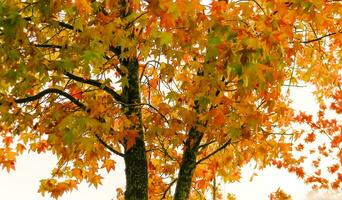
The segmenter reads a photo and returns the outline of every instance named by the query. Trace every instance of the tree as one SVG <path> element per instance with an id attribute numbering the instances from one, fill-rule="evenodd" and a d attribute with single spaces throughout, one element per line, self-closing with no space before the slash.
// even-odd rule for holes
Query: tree
<path id="1" fill-rule="evenodd" d="M 196 0 L 150 0 L 146 1 L 130 0 L 53 0 L 5 0 L 0 3 L 0 58 L 1 62 L 0 75 L 0 136 L 2 140 L 0 151 L 0 165 L 9 171 L 15 167 L 16 156 L 28 149 L 41 153 L 49 150 L 58 157 L 59 161 L 50 178 L 41 181 L 40 193 L 50 193 L 54 199 L 75 188 L 83 179 L 96 187 L 102 182 L 99 169 L 114 170 L 115 166 L 114 154 L 123 158 L 125 162 L 126 188 L 125 199 L 147 199 L 174 198 L 178 200 L 193 198 L 204 192 L 217 176 L 228 182 L 239 180 L 241 167 L 253 160 L 260 169 L 270 165 L 287 168 L 309 182 L 320 183 L 319 187 L 339 189 L 342 178 L 338 170 L 342 162 L 341 141 L 341 125 L 335 120 L 325 119 L 323 109 L 319 119 L 320 126 L 313 122 L 311 117 L 303 113 L 296 115 L 290 107 L 289 89 L 303 83 L 315 85 L 317 98 L 324 108 L 325 98 L 333 97 L 332 109 L 341 114 L 341 73 L 340 69 L 341 41 L 341 3 L 333 0 L 213 1 L 205 5 Z M 329 146 L 320 147 L 320 154 L 337 157 L 337 161 L 327 169 L 337 177 L 335 181 L 326 179 L 319 173 L 312 177 L 303 167 L 306 157 L 295 154 L 304 148 L 302 142 L 311 143 L 314 137 L 322 132 L 331 138 Z M 293 128 L 296 120 L 311 126 L 313 132 L 304 132 Z"/>

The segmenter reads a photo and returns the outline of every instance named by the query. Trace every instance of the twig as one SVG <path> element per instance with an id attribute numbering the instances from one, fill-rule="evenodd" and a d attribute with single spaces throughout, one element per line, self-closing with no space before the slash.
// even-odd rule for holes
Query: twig
<path id="1" fill-rule="evenodd" d="M 137 20 L 144 15 L 148 13 L 147 11 L 142 13 L 141 14 L 127 24 L 124 29 L 126 30 Z"/>
<path id="2" fill-rule="evenodd" d="M 112 148 L 112 147 L 102 140 L 102 138 L 97 134 L 95 134 L 95 136 L 103 146 L 104 146 L 109 150 L 115 154 L 119 156 L 124 157 L 124 154 Z"/>
<path id="3" fill-rule="evenodd" d="M 259 3 L 255 0 L 252 1 L 255 2 L 260 9 L 261 9 L 265 16 L 266 14 L 266 13 Z"/>
<path id="4" fill-rule="evenodd" d="M 161 200 L 165 199 L 167 193 L 171 188 L 173 184 L 177 181 L 177 178 L 172 181 L 164 192 L 162 197 Z"/>
<path id="5" fill-rule="evenodd" d="M 196 166 L 202 162 L 209 158 L 218 152 L 222 150 L 228 146 L 230 143 L 231 145 L 231 139 L 232 141 L 231 137 L 227 142 L 217 149 L 211 153 L 201 159 L 196 162 L 195 166 Z"/>
<path id="6" fill-rule="evenodd" d="M 302 41 L 301 43 L 305 44 L 313 42 L 319 41 L 324 38 L 327 37 L 334 35 L 338 33 L 342 33 L 342 31 L 338 31 L 340 32 L 335 32 L 324 35 L 315 39 L 308 40 L 306 41 Z"/>

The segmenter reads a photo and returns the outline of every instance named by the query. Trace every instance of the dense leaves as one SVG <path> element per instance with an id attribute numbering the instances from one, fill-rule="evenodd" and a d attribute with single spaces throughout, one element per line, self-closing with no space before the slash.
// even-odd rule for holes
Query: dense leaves
<path id="1" fill-rule="evenodd" d="M 286 168 L 317 188 L 341 189 L 342 140 L 340 120 L 326 117 L 326 112 L 335 112 L 335 116 L 341 113 L 341 20 L 342 6 L 339 1 L 327 0 L 279 0 L 221 1 L 201 2 L 197 0 L 150 0 L 146 1 L 110 0 L 100 1 L 72 0 L 5 0 L 0 3 L 0 139 L 0 166 L 8 171 L 15 169 L 16 156 L 28 149 L 40 153 L 50 151 L 58 157 L 59 161 L 50 178 L 42 180 L 39 191 L 43 194 L 48 193 L 55 198 L 76 188 L 78 183 L 85 180 L 96 187 L 101 183 L 100 169 L 104 168 L 108 172 L 116 169 L 113 154 L 126 158 L 130 150 L 137 151 L 137 140 L 144 142 L 147 158 L 149 199 L 169 198 L 173 195 L 173 184 L 177 185 L 176 198 L 189 196 L 195 200 L 201 192 L 205 193 L 217 175 L 227 182 L 239 181 L 241 167 L 253 161 L 260 170 L 270 165 Z M 315 85 L 315 96 L 322 107 L 316 118 L 307 114 L 294 112 L 290 106 L 289 92 L 300 84 Z M 191 194 L 182 192 L 183 173 L 189 176 Z M 273 199 L 288 199 L 287 195 L 280 190 L 271 195 Z M 323 157 L 330 162 L 328 167 L 320 166 Z M 307 125 L 303 131 L 297 128 L 296 122 Z M 320 170 L 325 170 L 332 175 L 327 176 Z M 311 167 L 306 167 L 308 162 L 312 162 Z"/>

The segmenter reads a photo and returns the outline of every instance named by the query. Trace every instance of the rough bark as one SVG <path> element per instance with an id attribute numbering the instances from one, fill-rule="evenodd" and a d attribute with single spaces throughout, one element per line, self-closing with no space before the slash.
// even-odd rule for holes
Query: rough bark
<path id="1" fill-rule="evenodd" d="M 193 174 L 196 166 L 196 157 L 198 153 L 199 145 L 203 135 L 197 131 L 193 128 L 189 131 L 189 136 L 185 143 L 185 148 L 183 154 L 182 162 L 181 163 L 179 172 L 178 177 L 175 194 L 175 200 L 186 200 L 188 199 L 190 194 Z"/>
<path id="2" fill-rule="evenodd" d="M 133 125 L 135 126 L 130 128 L 138 131 L 139 135 L 136 139 L 135 144 L 130 148 L 125 150 L 125 154 L 124 158 L 126 166 L 125 173 L 126 171 L 126 183 L 125 200 L 148 200 L 148 180 L 147 161 L 145 152 L 144 136 L 144 132 L 142 126 L 141 106 L 130 106 L 129 105 L 141 103 L 140 94 L 139 81 L 138 66 L 138 62 L 136 58 L 128 60 L 129 59 L 125 60 L 121 63 L 127 68 L 128 72 L 127 77 L 129 85 L 123 88 L 122 96 L 124 101 L 128 106 L 124 106 L 123 109 L 127 117 L 131 117 L 133 116 L 138 117 L 139 121 Z"/>

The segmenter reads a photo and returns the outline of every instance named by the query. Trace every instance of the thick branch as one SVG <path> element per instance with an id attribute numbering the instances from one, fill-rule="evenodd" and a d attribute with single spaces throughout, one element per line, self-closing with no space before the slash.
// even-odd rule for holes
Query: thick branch
<path id="1" fill-rule="evenodd" d="M 26 103 L 34 101 L 39 99 L 48 94 L 50 94 L 55 93 L 60 95 L 63 96 L 68 99 L 73 103 L 82 109 L 86 111 L 87 110 L 86 106 L 82 103 L 66 92 L 63 91 L 55 88 L 50 88 L 45 90 L 44 90 L 33 96 L 25 97 L 27 98 L 16 99 L 15 102 L 19 104 L 22 103 Z"/>
<path id="2" fill-rule="evenodd" d="M 116 101 L 121 102 L 122 102 L 122 100 L 121 96 L 117 93 L 111 88 L 95 80 L 89 79 L 85 79 L 81 77 L 74 75 L 68 72 L 65 72 L 64 75 L 65 75 L 71 79 L 79 82 L 88 84 L 94 86 L 95 86 L 102 89 L 110 94 Z"/>
<path id="3" fill-rule="evenodd" d="M 230 138 L 227 142 L 217 149 L 211 153 L 201 159 L 197 161 L 195 166 L 199 164 L 209 158 L 225 148 L 231 143 L 231 139 Z"/>
<path id="4" fill-rule="evenodd" d="M 35 95 L 20 99 L 16 99 L 15 102 L 20 104 L 21 103 L 26 103 L 34 101 L 39 99 L 48 94 L 50 94 L 55 93 L 60 95 L 63 96 L 68 99 L 73 103 L 83 110 L 87 112 L 88 112 L 88 110 L 86 106 L 81 102 L 69 94 L 61 90 L 53 88 L 49 88 L 49 89 L 44 90 Z M 119 156 L 123 157 L 125 155 L 119 152 L 114 149 L 104 141 L 101 139 L 99 135 L 95 134 L 96 137 L 103 146 L 113 153 Z M 98 117 L 97 120 L 101 122 L 105 122 L 104 121 L 102 118 Z"/>

